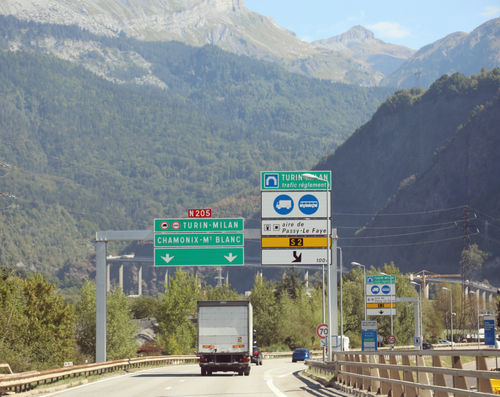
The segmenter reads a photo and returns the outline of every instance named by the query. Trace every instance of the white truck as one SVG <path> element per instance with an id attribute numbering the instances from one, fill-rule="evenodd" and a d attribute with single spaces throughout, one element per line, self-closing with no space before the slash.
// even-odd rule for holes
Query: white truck
<path id="1" fill-rule="evenodd" d="M 198 301 L 198 349 L 197 353 L 202 376 L 210 375 L 214 372 L 219 371 L 227 372 L 233 371 L 246 376 L 250 375 L 250 368 L 253 343 L 253 322 L 252 307 L 250 301 Z"/>

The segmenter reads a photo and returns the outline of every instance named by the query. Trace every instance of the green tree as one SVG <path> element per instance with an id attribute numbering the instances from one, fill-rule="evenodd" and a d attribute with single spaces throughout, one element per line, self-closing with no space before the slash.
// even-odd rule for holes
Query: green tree
<path id="1" fill-rule="evenodd" d="M 119 288 L 108 294 L 107 301 L 107 359 L 110 360 L 126 358 L 136 356 L 137 347 L 137 327 L 133 320 L 133 314 L 130 309 L 128 298 L 123 293 Z"/>
<path id="2" fill-rule="evenodd" d="M 206 296 L 205 296 L 207 300 L 239 300 L 240 298 L 238 292 L 235 290 L 230 288 L 230 286 L 223 284 L 223 285 L 214 287 L 210 285 L 206 287 Z"/>
<path id="3" fill-rule="evenodd" d="M 1 326 L 0 339 L 0 362 L 4 362 L 9 363 L 14 372 L 19 372 L 31 369 L 31 364 L 29 346 L 25 343 L 23 330 L 27 328 L 29 320 L 25 314 L 24 309 L 25 302 L 23 292 L 22 280 L 15 276 L 11 270 L 4 267 L 0 269 L 0 322 Z"/>
<path id="4" fill-rule="evenodd" d="M 92 361 L 95 360 L 96 342 L 96 295 L 95 284 L 89 280 L 86 280 L 80 291 L 80 299 L 76 307 L 76 318 L 75 337 L 81 353 L 91 359 Z"/>
<path id="5" fill-rule="evenodd" d="M 74 336 L 74 328 L 75 320 L 73 307 L 64 302 L 63 298 L 55 294 L 56 285 L 44 279 L 42 275 L 37 274 L 23 282 L 25 301 L 25 313 L 29 320 L 27 327 L 24 331 L 26 335 L 25 341 L 30 347 L 32 360 L 36 362 L 44 368 L 61 367 L 65 361 L 72 361 L 74 354 L 75 343 Z"/>
<path id="6" fill-rule="evenodd" d="M 276 297 L 280 297 L 284 291 L 293 299 L 297 298 L 296 292 L 303 286 L 303 282 L 300 278 L 299 274 L 294 268 L 290 271 L 285 272 L 282 280 L 278 284 L 277 282 L 275 293 Z"/>
<path id="7" fill-rule="evenodd" d="M 423 299 L 422 317 L 423 329 L 423 336 L 424 340 L 433 343 L 435 343 L 444 336 L 443 334 L 444 326 L 444 322 L 440 312 L 435 309 L 433 302 L 427 299 Z"/>
<path id="8" fill-rule="evenodd" d="M 253 308 L 253 313 L 255 336 L 255 342 L 260 346 L 269 346 L 272 344 L 277 343 L 277 337 L 278 321 L 280 310 L 274 291 L 275 287 L 274 283 L 265 279 L 264 277 L 257 275 L 254 279 L 254 285 L 249 299 Z"/>
<path id="9" fill-rule="evenodd" d="M 289 295 L 289 291 L 283 290 L 279 300 L 280 306 L 280 312 L 278 332 L 278 338 L 286 344 L 291 349 L 298 347 L 306 347 L 311 348 L 318 342 L 315 331 L 317 326 L 321 321 L 321 292 L 317 293 L 309 291 L 302 287 L 295 290 L 294 294 L 295 298 L 293 298 Z"/>
<path id="10" fill-rule="evenodd" d="M 440 320 L 441 330 L 446 330 L 446 338 L 451 340 L 450 301 L 452 304 L 452 308 L 454 328 L 454 341 L 458 340 L 458 333 L 460 325 L 460 319 L 457 318 L 461 307 L 462 294 L 461 285 L 457 284 L 443 283 L 443 286 L 437 290 L 433 306 Z M 444 291 L 443 287 L 448 289 Z M 450 292 L 452 296 L 450 300 Z M 436 336 L 441 337 L 441 334 Z"/>
<path id="11" fill-rule="evenodd" d="M 351 270 L 348 275 L 344 276 L 343 283 L 343 314 L 344 334 L 349 337 L 351 346 L 359 348 L 361 347 L 361 323 L 364 319 L 364 294 L 363 287 L 364 283 L 363 276 L 363 272 L 361 268 L 357 267 Z"/>
<path id="12" fill-rule="evenodd" d="M 71 306 L 63 301 L 62 297 L 55 294 L 55 285 L 47 281 L 39 273 L 25 280 L 20 279 L 7 269 L 2 269 L 0 273 L 0 322 L 2 326 L 2 332 L 0 336 L 0 361 L 9 363 L 15 371 L 52 368 L 59 367 L 66 361 L 72 360 L 74 355 L 74 314 Z"/>
<path id="13" fill-rule="evenodd" d="M 137 333 L 137 329 L 133 321 L 133 315 L 130 309 L 128 300 L 121 290 L 118 289 L 107 295 L 106 348 L 106 354 L 108 359 L 120 359 L 135 356 L 137 345 L 135 340 Z M 92 360 L 95 360 L 95 356 L 96 344 L 95 340 L 96 328 L 96 291 L 95 284 L 87 279 L 81 290 L 80 299 L 76 309 L 76 317 L 77 317 L 75 334 L 78 345 L 82 354 Z"/>
<path id="14" fill-rule="evenodd" d="M 464 249 L 461 254 L 460 265 L 463 270 L 464 276 L 466 279 L 471 280 L 477 278 L 472 275 L 477 275 L 481 274 L 482 265 L 487 258 L 489 254 L 481 250 L 480 250 L 477 244 L 471 244 L 468 248 Z"/>
<path id="15" fill-rule="evenodd" d="M 196 315 L 197 305 L 197 301 L 201 299 L 201 283 L 199 279 L 180 269 L 178 269 L 174 275 L 169 277 L 168 287 L 160 302 L 156 313 L 156 317 L 159 324 L 159 338 L 167 354 L 181 354 L 192 353 L 196 343 L 196 328 L 193 322 Z"/>
<path id="16" fill-rule="evenodd" d="M 138 297 L 130 298 L 129 302 L 131 310 L 135 319 L 140 319 L 154 317 L 158 304 L 158 299 L 154 297 L 150 296 L 140 296 Z"/>

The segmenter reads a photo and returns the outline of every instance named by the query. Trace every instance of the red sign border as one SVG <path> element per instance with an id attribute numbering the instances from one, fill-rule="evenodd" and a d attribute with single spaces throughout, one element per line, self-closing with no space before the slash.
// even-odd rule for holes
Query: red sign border
<path id="1" fill-rule="evenodd" d="M 328 329 L 328 324 L 322 323 L 323 324 L 319 324 L 316 329 L 316 333 L 319 338 L 324 339 L 327 337 L 325 336 L 321 336 L 319 333 L 319 329 L 324 326 L 326 326 Z"/>

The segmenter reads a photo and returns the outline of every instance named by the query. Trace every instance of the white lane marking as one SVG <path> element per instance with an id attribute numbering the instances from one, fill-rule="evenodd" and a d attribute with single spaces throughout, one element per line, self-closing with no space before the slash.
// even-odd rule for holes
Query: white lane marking
<path id="1" fill-rule="evenodd" d="M 160 369 L 161 368 L 151 368 L 153 369 L 148 369 L 131 373 L 125 374 L 123 375 L 111 376 L 108 378 L 91 382 L 86 383 L 82 385 L 77 386 L 68 388 L 58 391 L 47 394 L 41 394 L 42 397 L 48 397 L 57 395 L 63 393 L 82 388 L 92 385 L 106 382 L 124 377 L 136 375 L 142 373 L 153 371 Z"/>
<path id="2" fill-rule="evenodd" d="M 184 379 L 180 379 L 179 382 L 181 382 L 181 383 L 186 381 Z"/>
<path id="3" fill-rule="evenodd" d="M 130 376 L 132 374 L 126 374 L 124 375 L 112 376 L 109 378 L 95 381 L 91 382 L 78 386 L 72 387 L 58 391 L 47 394 L 43 394 L 42 396 L 45 397 L 54 396 L 58 394 L 64 393 L 69 391 L 78 389 L 92 385 L 102 383 L 124 377 Z M 148 370 L 144 370 L 146 371 L 141 371 L 135 372 L 135 374 L 150 371 Z"/>
<path id="4" fill-rule="evenodd" d="M 286 395 L 279 390 L 274 384 L 273 382 L 271 372 L 274 370 L 268 370 L 270 371 L 266 371 L 264 378 L 268 387 L 273 393 L 275 396 L 280 397 L 286 397 Z"/>

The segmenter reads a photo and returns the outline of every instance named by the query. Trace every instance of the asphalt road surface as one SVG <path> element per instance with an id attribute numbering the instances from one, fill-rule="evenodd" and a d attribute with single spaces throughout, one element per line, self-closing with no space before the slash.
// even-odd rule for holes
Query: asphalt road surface
<path id="1" fill-rule="evenodd" d="M 325 387 L 307 377 L 300 374 L 306 367 L 302 362 L 292 363 L 290 358 L 285 359 L 266 359 L 260 367 L 252 363 L 250 376 L 241 376 L 231 373 L 217 372 L 210 376 L 201 376 L 199 365 L 189 365 L 171 366 L 135 372 L 128 374 L 109 377 L 84 385 L 65 390 L 47 394 L 44 396 L 73 397 L 164 397 L 201 397 L 205 396 L 238 397 L 260 396 L 271 397 L 334 397 L 346 395 Z"/>

